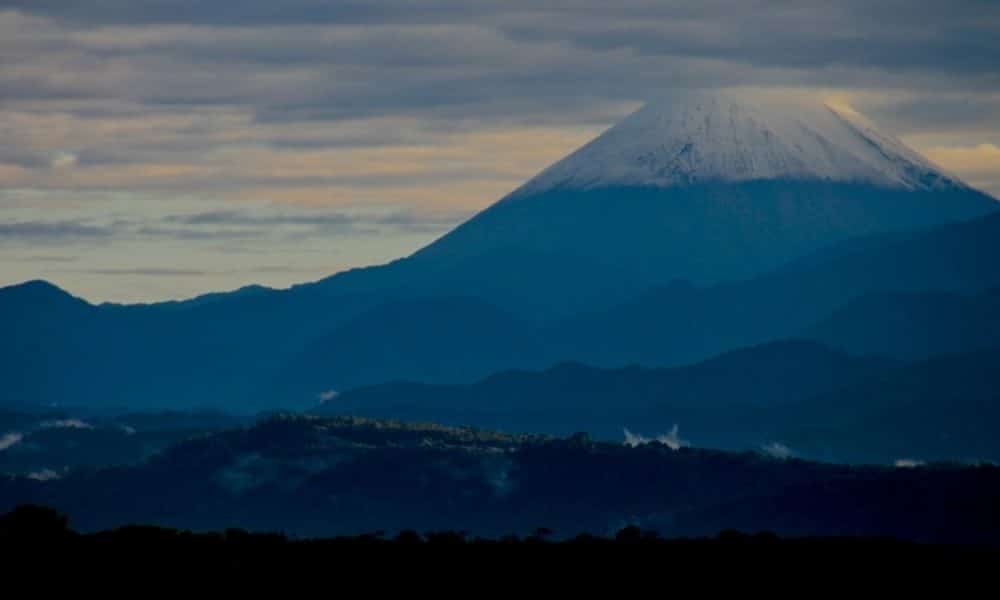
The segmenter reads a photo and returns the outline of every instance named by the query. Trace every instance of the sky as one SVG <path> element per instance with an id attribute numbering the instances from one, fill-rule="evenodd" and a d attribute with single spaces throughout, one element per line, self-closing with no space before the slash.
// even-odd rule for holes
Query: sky
<path id="1" fill-rule="evenodd" d="M 971 184 L 1000 197 L 1000 1 L 737 1 L 733 2 L 477 0 L 0 0 L 0 286 L 42 277 L 90 301 L 141 302 L 179 298 L 256 283 L 281 287 L 408 254 L 493 202 L 665 89 L 726 88 L 839 98 Z"/>

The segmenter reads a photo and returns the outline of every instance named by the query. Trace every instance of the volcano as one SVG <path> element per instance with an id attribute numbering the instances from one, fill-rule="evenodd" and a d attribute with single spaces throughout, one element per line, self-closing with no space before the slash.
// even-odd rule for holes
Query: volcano
<path id="1" fill-rule="evenodd" d="M 436 273 L 434 286 L 464 285 L 486 290 L 493 301 L 545 314 L 609 303 L 647 287 L 683 279 L 701 285 L 749 277 L 846 238 L 929 226 L 981 216 L 999 208 L 997 202 L 939 168 L 853 110 L 818 102 L 752 101 L 728 92 L 678 94 L 650 103 L 406 261 Z"/>

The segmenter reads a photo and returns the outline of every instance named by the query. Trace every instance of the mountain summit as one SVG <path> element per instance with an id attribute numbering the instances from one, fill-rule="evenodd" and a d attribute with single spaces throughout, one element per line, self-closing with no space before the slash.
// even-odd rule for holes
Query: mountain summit
<path id="1" fill-rule="evenodd" d="M 849 107 L 820 102 L 753 102 L 727 92 L 679 94 L 648 104 L 530 181 L 516 195 L 531 194 L 554 188 L 587 189 L 612 185 L 674 186 L 701 183 L 785 179 L 847 182 L 913 190 L 952 189 L 966 186 L 901 143 Z"/>
<path id="2" fill-rule="evenodd" d="M 430 265 L 458 283 L 484 286 L 498 297 L 531 292 L 534 297 L 520 298 L 539 310 L 546 309 L 535 300 L 547 292 L 576 304 L 559 308 L 576 309 L 599 300 L 680 279 L 702 284 L 752 277 L 788 261 L 851 237 L 927 227 L 981 216 L 998 209 L 996 200 L 965 185 L 850 109 L 777 100 L 746 99 L 731 92 L 684 93 L 650 103 L 450 233 L 412 256 L 411 263 Z M 582 275 L 571 282 L 569 272 Z"/>

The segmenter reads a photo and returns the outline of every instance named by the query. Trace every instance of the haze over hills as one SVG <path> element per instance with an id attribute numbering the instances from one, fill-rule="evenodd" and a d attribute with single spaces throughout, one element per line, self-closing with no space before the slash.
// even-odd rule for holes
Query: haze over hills
<path id="1" fill-rule="evenodd" d="M 894 464 L 901 460 L 1000 461 L 1000 445 L 995 434 L 1000 418 L 1000 394 L 995 375 L 1000 349 L 962 353 L 909 363 L 880 358 L 855 358 L 809 341 L 785 341 L 739 350 L 691 366 L 656 369 L 637 367 L 602 369 L 567 363 L 542 371 L 506 371 L 469 385 L 385 384 L 354 389 L 323 402 L 310 412 L 322 415 L 358 415 L 471 426 L 517 432 L 540 432 L 564 436 L 583 430 L 603 440 L 622 440 L 625 430 L 648 439 L 665 438 L 676 444 L 737 450 L 758 450 L 778 455 L 837 462 Z"/>
<path id="2" fill-rule="evenodd" d="M 76 471 L 114 467 L 141 462 L 177 443 L 212 432 L 235 428 L 248 424 L 248 420 L 219 413 L 168 412 L 146 413 L 126 413 L 109 416 L 96 415 L 84 409 L 31 411 L 29 407 L 23 412 L 0 410 L 0 474 L 26 477 L 38 481 L 51 481 Z"/>
<path id="3" fill-rule="evenodd" d="M 505 371 L 468 385 L 433 385 L 417 383 L 394 383 L 351 389 L 318 405 L 312 412 L 327 415 L 360 415 L 376 418 L 395 418 L 412 421 L 428 421 L 524 433 L 541 432 L 564 437 L 581 430 L 603 440 L 622 441 L 624 429 L 651 436 L 667 432 L 679 424 L 681 436 L 696 446 L 742 450 L 757 448 L 775 440 L 768 438 L 766 427 L 772 415 L 813 396 L 849 386 L 899 366 L 890 360 L 854 358 L 809 341 L 784 341 L 731 352 L 691 366 L 653 369 L 637 366 L 614 369 L 598 369 L 577 363 L 564 363 L 542 371 Z"/>
<path id="4" fill-rule="evenodd" d="M 820 340 L 829 345 L 856 354 L 876 354 L 906 360 L 917 360 L 943 354 L 961 353 L 998 347 L 1000 337 L 1000 289 L 995 288 L 983 292 L 969 295 L 938 291 L 916 292 L 886 292 L 867 295 L 854 300 L 809 329 L 805 335 L 811 339 Z"/>
<path id="5" fill-rule="evenodd" d="M 786 337 L 825 337 L 817 324 L 860 297 L 873 294 L 942 292 L 953 294 L 975 294 L 985 292 L 1000 283 L 1000 275 L 995 258 L 1000 250 L 1000 213 L 975 220 L 926 230 L 865 237 L 839 244 L 753 279 L 700 288 L 683 282 L 650 290 L 628 303 L 597 313 L 576 316 L 556 326 L 559 332 L 551 336 L 577 350 L 578 359 L 608 367 L 633 362 L 648 364 L 678 364 L 699 360 L 728 349 Z M 993 320 L 993 313 L 988 309 L 959 316 L 946 311 L 929 313 L 908 332 L 895 331 L 895 335 L 926 336 L 964 318 L 967 325 L 952 332 L 954 350 L 975 347 L 980 327 L 988 331 L 989 323 L 975 324 L 978 318 Z M 850 350 L 861 354 L 882 353 L 894 334 L 884 329 L 886 337 L 875 341 L 872 336 L 851 345 Z M 947 346 L 937 351 L 926 348 L 920 357 L 952 350 Z M 872 332 L 888 326 L 884 323 L 874 323 Z"/>
<path id="6" fill-rule="evenodd" d="M 996 434 L 1000 420 L 1000 389 L 996 367 L 1000 358 L 1000 350 L 994 349 L 939 356 L 878 373 L 872 377 L 797 403 L 770 420 L 775 437 L 797 451 L 817 459 L 850 462 L 889 462 L 910 459 L 931 461 L 941 459 L 969 462 L 1000 462 L 1000 445 Z"/>

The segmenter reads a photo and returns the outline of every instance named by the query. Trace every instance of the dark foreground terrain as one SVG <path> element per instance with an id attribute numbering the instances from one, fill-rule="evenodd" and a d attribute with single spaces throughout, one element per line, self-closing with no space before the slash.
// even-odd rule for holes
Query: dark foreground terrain
<path id="1" fill-rule="evenodd" d="M 677 575 L 680 567 L 694 564 L 714 568 L 732 565 L 810 565 L 824 569 L 834 560 L 839 566 L 875 571 L 892 578 L 896 566 L 908 571 L 916 564 L 932 564 L 937 569 L 952 567 L 971 569 L 1000 560 L 1000 550 L 983 546 L 917 544 L 885 538 L 780 538 L 771 533 L 745 534 L 729 530 L 712 537 L 667 539 L 630 525 L 609 536 L 582 535 L 562 540 L 551 539 L 549 530 L 540 529 L 530 535 L 495 538 L 471 537 L 464 532 L 444 531 L 421 533 L 407 530 L 390 537 L 381 532 L 321 539 L 296 539 L 273 533 L 253 533 L 238 529 L 201 533 L 151 526 L 131 526 L 86 534 L 73 531 L 65 516 L 48 507 L 24 505 L 0 517 L 0 555 L 6 567 L 41 567 L 50 572 L 95 574 L 112 565 L 116 571 L 130 574 L 147 573 L 186 576 L 254 575 L 255 579 L 269 575 L 341 572 L 345 565 L 365 565 L 379 569 L 436 565 L 435 571 L 421 571 L 422 576 L 436 573 L 456 577 L 455 566 L 478 567 L 496 575 L 497 563 L 480 559 L 499 556 L 543 559 L 518 562 L 515 575 L 556 574 L 566 564 L 578 569 L 581 559 L 599 559 L 602 574 L 612 568 L 641 566 L 635 559 L 658 561 L 658 568 L 650 573 Z M 573 578 L 577 583 L 593 578 L 577 571 Z M 447 563 L 432 562 L 445 556 Z M 573 558 L 572 562 L 555 560 Z"/>
<path id="2" fill-rule="evenodd" d="M 97 470 L 79 469 L 51 481 L 14 476 L 0 477 L 0 512 L 25 504 L 49 505 L 67 516 L 80 532 L 96 532 L 138 523 L 196 531 L 217 531 L 234 528 L 312 538 L 362 534 L 382 530 L 391 538 L 403 531 L 462 531 L 477 537 L 527 536 L 542 526 L 551 530 L 553 539 L 567 540 L 583 532 L 607 538 L 630 524 L 667 538 L 716 536 L 721 530 L 768 531 L 783 537 L 826 536 L 883 537 L 926 543 L 1000 545 L 1000 468 L 990 465 L 929 464 L 894 467 L 826 464 L 749 452 L 739 453 L 679 447 L 672 439 L 630 445 L 594 441 L 582 434 L 562 438 L 344 417 L 277 416 L 250 427 L 203 435 L 173 446 L 138 464 Z M 149 530 L 144 535 L 174 536 Z"/>

